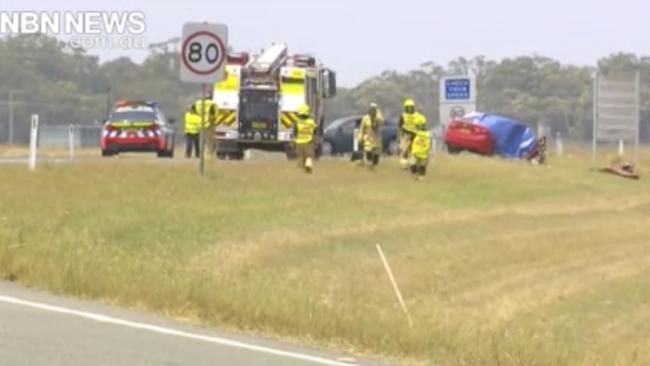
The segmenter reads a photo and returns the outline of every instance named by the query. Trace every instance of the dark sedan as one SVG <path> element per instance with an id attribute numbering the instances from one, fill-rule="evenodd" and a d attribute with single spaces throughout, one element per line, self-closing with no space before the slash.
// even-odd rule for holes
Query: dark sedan
<path id="1" fill-rule="evenodd" d="M 362 116 L 356 116 L 339 119 L 333 122 L 326 127 L 324 131 L 322 150 L 323 155 L 348 154 L 353 152 L 353 148 L 354 134 L 355 130 L 359 128 L 361 122 Z M 393 121 L 385 121 L 382 127 L 384 153 L 391 155 L 396 155 L 399 149 L 398 134 L 398 124 Z"/>

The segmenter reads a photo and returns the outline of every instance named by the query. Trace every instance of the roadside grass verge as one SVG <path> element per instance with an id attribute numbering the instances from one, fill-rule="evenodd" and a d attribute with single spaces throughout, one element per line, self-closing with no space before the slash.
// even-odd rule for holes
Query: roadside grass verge
<path id="1" fill-rule="evenodd" d="M 0 158 L 25 158 L 29 156 L 29 145 L 14 145 L 0 144 Z M 69 152 L 68 148 L 60 147 L 40 147 L 37 152 L 39 158 L 65 158 L 69 157 Z M 101 156 L 100 148 L 75 148 L 75 157 L 97 157 Z"/>
<path id="2" fill-rule="evenodd" d="M 85 298 L 92 298 L 203 324 L 224 326 L 396 359 L 398 363 L 417 362 L 452 365 L 650 365 L 650 204 L 650 185 L 647 180 L 634 182 L 589 171 L 589 161 L 578 153 L 541 167 L 497 159 L 441 156 L 431 167 L 427 180 L 415 183 L 390 160 L 374 173 L 335 160 L 318 163 L 315 177 L 304 176 L 291 164 L 274 161 L 212 164 L 204 178 L 197 177 L 195 165 L 184 161 L 158 165 L 146 161 L 125 164 L 119 158 L 67 165 L 43 165 L 33 174 L 18 166 L 0 166 L 0 276 L 11 277 L 27 285 Z M 373 245 L 382 243 L 416 323 L 411 329 L 400 312 Z"/>

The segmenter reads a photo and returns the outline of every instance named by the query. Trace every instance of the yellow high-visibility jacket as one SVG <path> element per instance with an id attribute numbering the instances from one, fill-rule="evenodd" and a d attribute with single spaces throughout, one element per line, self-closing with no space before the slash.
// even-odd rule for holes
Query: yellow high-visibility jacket
<path id="1" fill-rule="evenodd" d="M 298 145 L 303 145 L 308 144 L 313 142 L 316 129 L 316 124 L 313 119 L 314 118 L 308 117 L 310 118 L 300 118 L 296 124 L 295 129 L 295 143 Z"/>
<path id="2" fill-rule="evenodd" d="M 432 137 L 430 131 L 418 131 L 415 135 L 411 146 L 412 154 L 415 158 L 420 159 L 427 159 L 430 153 L 432 141 Z"/>
<path id="3" fill-rule="evenodd" d="M 217 107 L 215 103 L 210 99 L 199 99 L 193 104 L 196 111 L 199 116 L 204 115 L 204 127 L 209 128 L 214 125 L 216 118 L 217 111 Z"/>
<path id="4" fill-rule="evenodd" d="M 407 132 L 415 134 L 426 125 L 427 121 L 425 116 L 418 112 L 411 114 L 407 113 L 403 113 L 400 122 L 401 129 Z"/>
<path id="5" fill-rule="evenodd" d="M 382 114 L 378 110 L 374 125 L 372 118 L 368 115 L 364 116 L 362 120 L 358 136 L 359 141 L 362 141 L 364 145 L 364 150 L 369 151 L 376 148 L 381 148 L 382 142 L 382 127 L 384 120 Z"/>
<path id="6" fill-rule="evenodd" d="M 199 134 L 201 126 L 201 116 L 193 111 L 189 111 L 185 113 L 184 122 L 184 130 L 186 134 Z"/>

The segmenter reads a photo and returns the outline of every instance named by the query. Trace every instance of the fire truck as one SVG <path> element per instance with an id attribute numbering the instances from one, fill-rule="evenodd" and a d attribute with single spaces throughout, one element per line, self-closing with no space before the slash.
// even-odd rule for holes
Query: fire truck
<path id="1" fill-rule="evenodd" d="M 219 158 L 243 159 L 245 149 L 258 149 L 268 151 L 284 152 L 291 159 L 294 155 L 292 144 L 294 127 L 298 119 L 297 111 L 301 104 L 309 105 L 317 125 L 316 152 L 320 151 L 324 121 L 324 101 L 336 95 L 336 73 L 322 65 L 311 55 L 290 55 L 286 44 L 275 44 L 253 57 L 243 53 L 229 55 L 225 80 L 214 85 L 213 99 L 218 108 L 217 117 L 216 138 L 218 142 L 218 153 Z"/>

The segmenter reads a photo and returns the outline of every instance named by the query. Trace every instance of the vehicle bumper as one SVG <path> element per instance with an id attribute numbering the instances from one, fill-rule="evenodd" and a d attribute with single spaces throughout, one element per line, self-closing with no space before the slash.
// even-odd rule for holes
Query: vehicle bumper
<path id="1" fill-rule="evenodd" d="M 293 142 L 293 134 L 290 132 L 279 131 L 277 134 L 269 132 L 258 132 L 238 133 L 236 140 L 243 142 L 251 142 L 272 143 L 270 144 L 279 143 Z"/>
<path id="2" fill-rule="evenodd" d="M 165 151 L 171 148 L 167 146 L 167 139 L 163 138 L 130 138 L 126 139 L 114 138 L 101 139 L 101 146 L 102 150 L 113 152 L 148 152 Z"/>
<path id="3" fill-rule="evenodd" d="M 261 130 L 258 135 L 257 133 L 252 133 L 253 138 L 245 138 L 252 136 L 235 130 L 217 129 L 215 136 L 218 141 L 219 151 L 224 153 L 231 152 L 235 152 L 241 149 L 260 149 L 270 151 L 281 151 L 285 150 L 286 146 L 293 141 L 293 135 L 292 131 L 278 131 L 276 135 L 270 135 L 264 136 Z"/>

